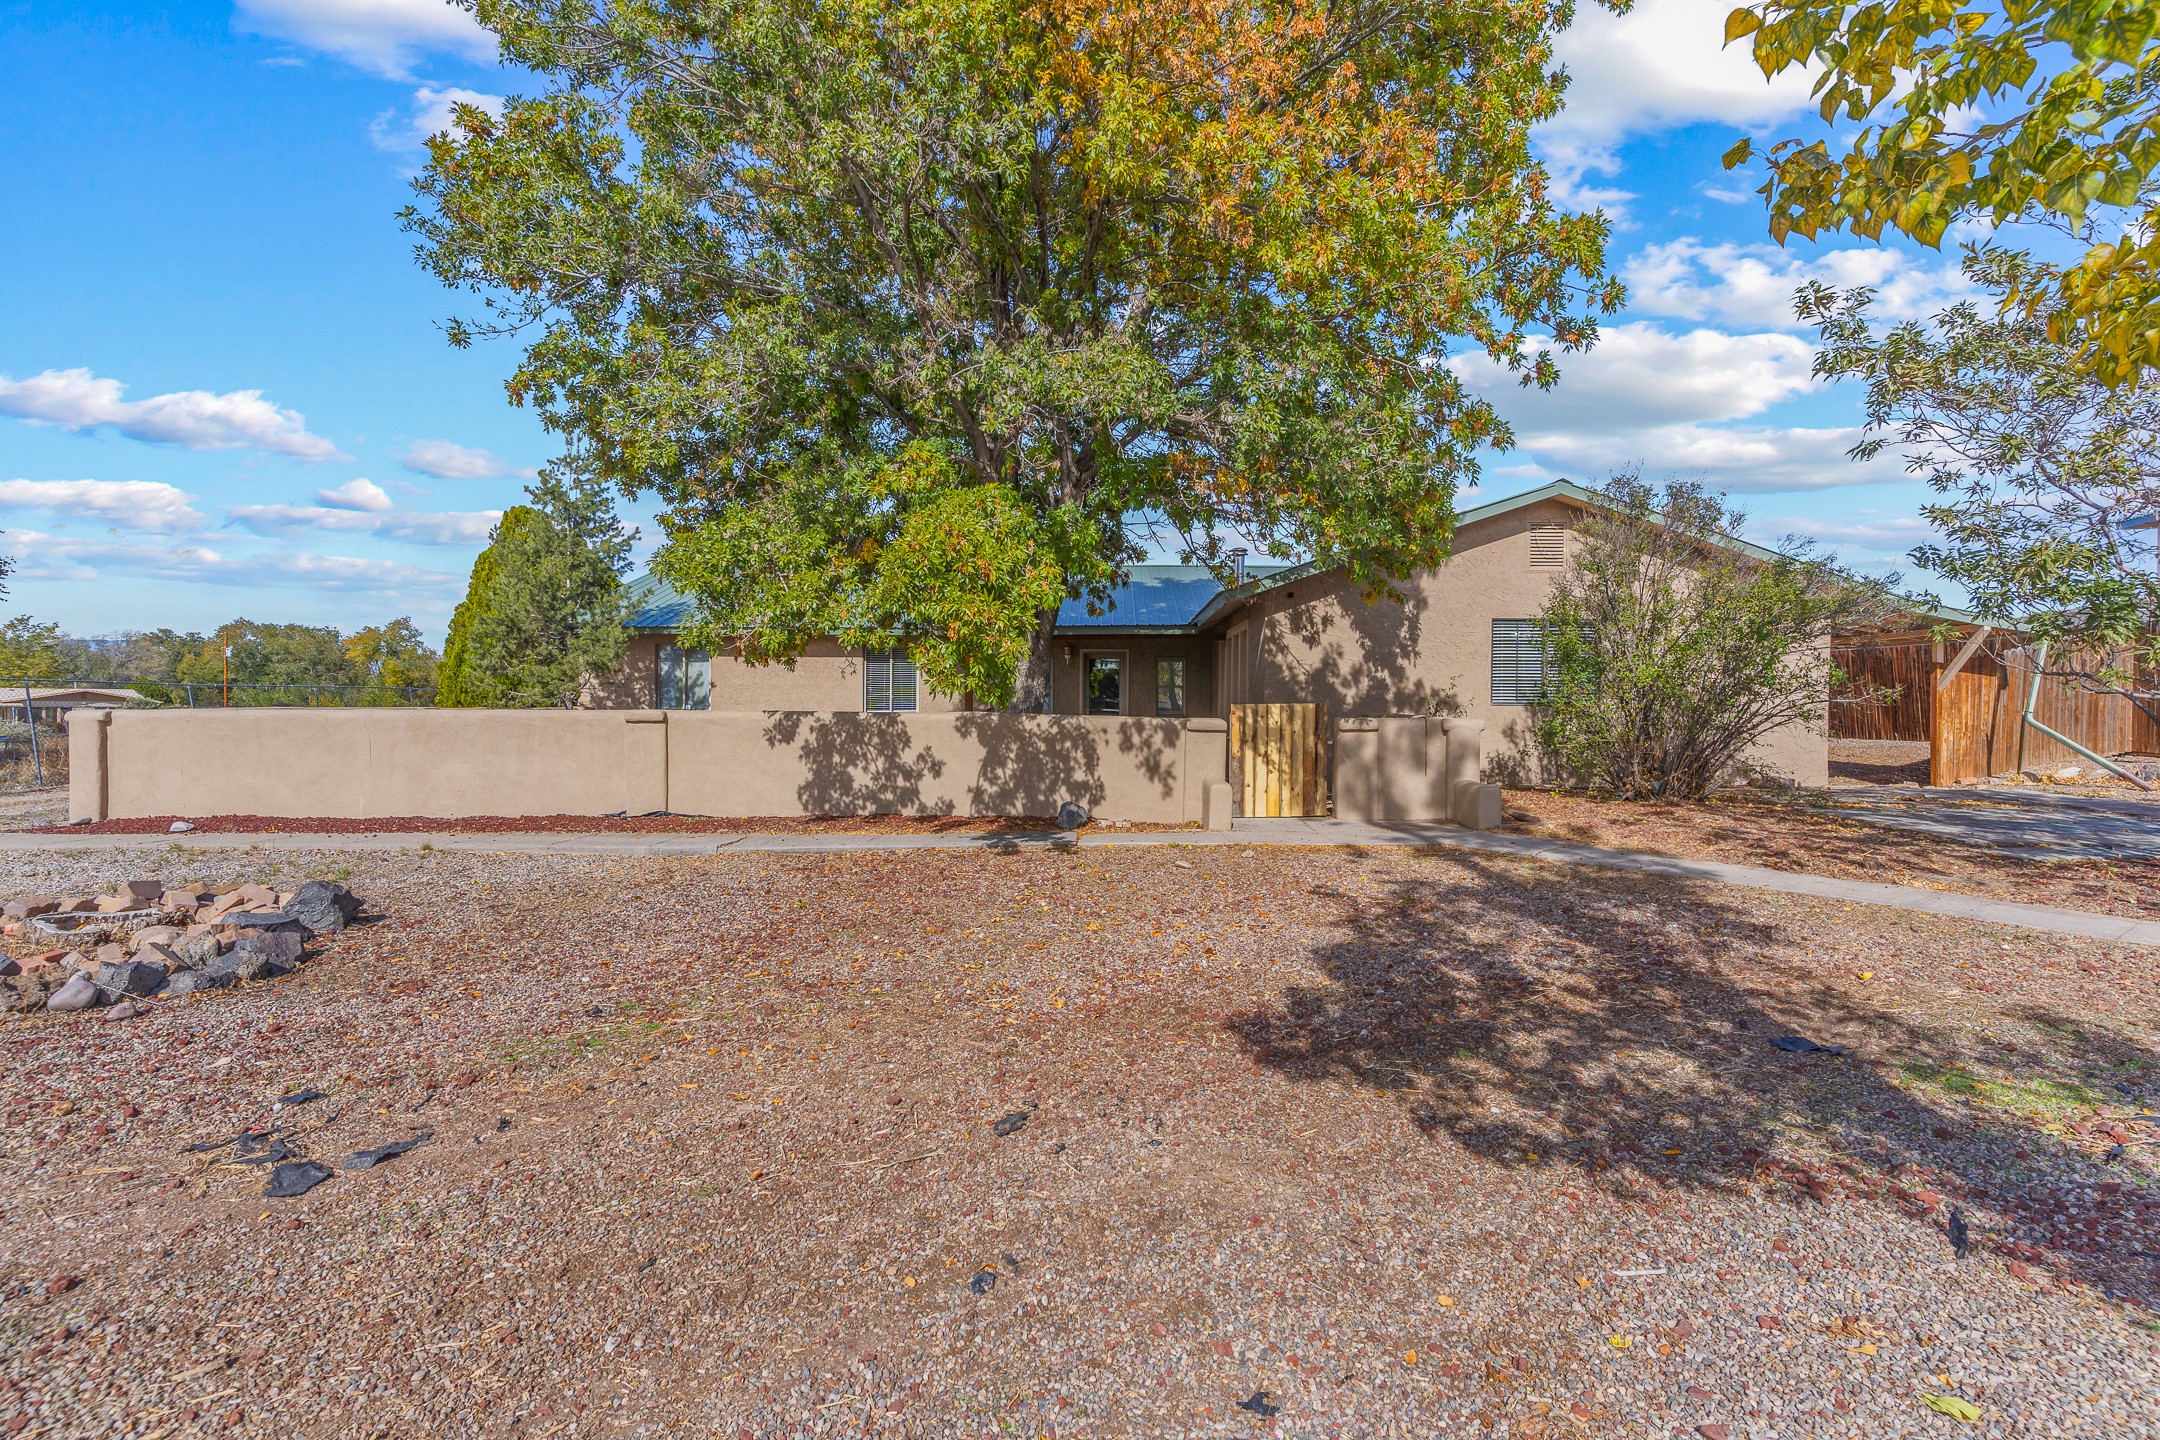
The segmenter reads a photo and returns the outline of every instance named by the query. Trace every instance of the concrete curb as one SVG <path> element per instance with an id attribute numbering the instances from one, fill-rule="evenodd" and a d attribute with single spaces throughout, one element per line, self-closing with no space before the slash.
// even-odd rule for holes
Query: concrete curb
<path id="1" fill-rule="evenodd" d="M 1446 825 L 1364 823 L 1328 820 L 1239 820 L 1232 832 L 1044 832 L 992 835 L 519 833 L 515 834 L 388 833 L 330 834 L 31 835 L 0 833 L 0 855 L 165 848 L 377 852 L 432 849 L 444 852 L 642 856 L 707 856 L 720 853 L 835 854 L 920 850 L 979 850 L 993 853 L 1132 847 L 1284 846 L 1366 848 L 1447 848 L 1715 883 L 1742 888 L 1851 902 L 2113 942 L 2160 947 L 2160 922 L 1992 900 L 1985 897 L 1483 832 Z"/>

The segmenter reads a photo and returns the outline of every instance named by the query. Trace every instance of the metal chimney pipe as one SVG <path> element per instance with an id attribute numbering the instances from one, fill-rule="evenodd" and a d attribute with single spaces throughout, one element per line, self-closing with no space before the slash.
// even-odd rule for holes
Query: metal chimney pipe
<path id="1" fill-rule="evenodd" d="M 1241 585 L 1245 583 L 1248 552 L 1244 547 L 1232 548 L 1228 553 L 1233 573 L 1233 585 Z"/>

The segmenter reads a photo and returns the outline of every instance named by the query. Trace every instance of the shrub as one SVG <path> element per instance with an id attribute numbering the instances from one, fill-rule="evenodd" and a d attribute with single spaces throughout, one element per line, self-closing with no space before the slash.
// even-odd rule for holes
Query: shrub
<path id="1" fill-rule="evenodd" d="M 1537 739 L 1550 765 L 1571 782 L 1623 798 L 1697 799 L 1738 773 L 1749 750 L 1772 733 L 1795 722 L 1820 730 L 1833 672 L 1828 646 L 1833 632 L 1871 622 L 1895 608 L 1887 585 L 1861 580 L 1796 541 L 1771 551 L 1733 539 L 1744 518 L 1700 486 L 1679 484 L 1657 490 L 1624 473 L 1603 488 L 1607 505 L 1584 524 L 1568 567 L 1539 616 L 1547 647 L 1544 695 L 1533 711 Z"/>

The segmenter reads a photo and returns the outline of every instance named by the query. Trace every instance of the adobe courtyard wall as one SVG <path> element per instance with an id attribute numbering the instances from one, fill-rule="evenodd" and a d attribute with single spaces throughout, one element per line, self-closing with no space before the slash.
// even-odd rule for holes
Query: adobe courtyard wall
<path id="1" fill-rule="evenodd" d="M 70 719 L 71 819 L 228 815 L 354 818 L 645 814 L 661 812 L 731 816 L 860 815 L 1049 816 L 1070 800 L 1103 819 L 1161 823 L 1201 821 L 1207 786 L 1227 773 L 1227 729 L 1221 720 L 1022 715 L 999 712 L 883 714 L 792 711 L 367 709 L 78 710 Z"/>

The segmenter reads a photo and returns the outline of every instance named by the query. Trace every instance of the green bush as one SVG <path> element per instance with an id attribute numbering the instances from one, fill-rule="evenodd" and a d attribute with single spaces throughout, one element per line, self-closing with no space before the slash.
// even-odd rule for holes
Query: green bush
<path id="1" fill-rule="evenodd" d="M 1795 542 L 1771 551 L 1733 539 L 1744 518 L 1698 486 L 1676 484 L 1659 491 L 1624 473 L 1603 489 L 1608 506 L 1583 524 L 1568 567 L 1539 616 L 1547 648 L 1544 694 L 1533 709 L 1537 741 L 1559 778 L 1623 798 L 1696 799 L 1738 774 L 1749 749 L 1777 730 L 1796 723 L 1822 729 L 1827 694 L 1835 678 L 1828 651 L 1832 633 L 1872 622 L 1896 608 L 1887 585 L 1861 580 Z"/>

